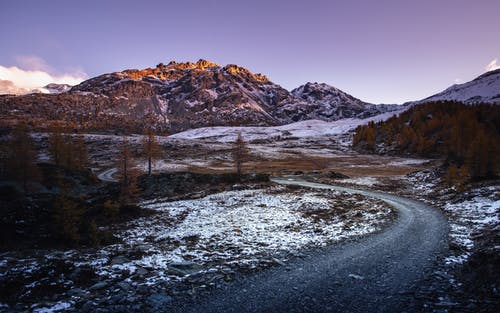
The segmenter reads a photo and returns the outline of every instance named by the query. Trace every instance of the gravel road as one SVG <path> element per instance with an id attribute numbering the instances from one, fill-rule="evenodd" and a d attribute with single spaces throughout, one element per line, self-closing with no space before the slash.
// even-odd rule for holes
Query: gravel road
<path id="1" fill-rule="evenodd" d="M 398 210 L 399 215 L 396 221 L 384 231 L 368 237 L 329 247 L 302 258 L 291 261 L 285 265 L 254 274 L 230 284 L 198 299 L 176 304 L 175 308 L 170 307 L 169 312 L 313 312 L 412 312 L 414 305 L 412 289 L 429 274 L 438 258 L 447 248 L 446 236 L 448 228 L 445 218 L 436 210 L 420 202 L 397 196 L 382 193 L 308 182 L 292 178 L 275 178 L 274 182 L 279 184 L 345 191 L 383 200 Z"/>
<path id="2" fill-rule="evenodd" d="M 98 175 L 98 179 L 102 180 L 100 181 L 111 182 L 117 182 L 118 180 L 112 176 L 115 175 L 118 171 L 118 169 L 116 168 L 111 168 L 99 174 Z"/>

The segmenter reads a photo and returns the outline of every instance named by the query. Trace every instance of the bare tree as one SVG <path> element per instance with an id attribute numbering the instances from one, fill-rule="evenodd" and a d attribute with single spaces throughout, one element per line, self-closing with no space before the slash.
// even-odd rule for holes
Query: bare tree
<path id="1" fill-rule="evenodd" d="M 146 158 L 147 158 L 148 164 L 148 175 L 151 175 L 152 171 L 152 165 L 161 155 L 161 150 L 160 145 L 159 145 L 154 132 L 152 129 L 148 129 L 145 133 L 143 137 L 143 143 L 142 141 L 143 149 L 143 153 Z"/>
<path id="2" fill-rule="evenodd" d="M 241 134 L 242 133 L 238 133 L 237 139 L 234 141 L 232 149 L 232 155 L 236 170 L 237 174 L 240 175 L 242 174 L 243 163 L 247 160 L 248 156 L 248 147 Z"/>

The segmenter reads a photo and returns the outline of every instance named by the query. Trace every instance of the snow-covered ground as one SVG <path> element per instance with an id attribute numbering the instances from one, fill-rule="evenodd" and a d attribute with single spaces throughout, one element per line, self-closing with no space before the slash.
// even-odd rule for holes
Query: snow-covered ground
<path id="1" fill-rule="evenodd" d="M 271 190 L 251 190 L 223 192 L 200 199 L 170 202 L 144 202 L 142 206 L 156 211 L 160 214 L 133 221 L 127 225 L 119 235 L 126 245 L 133 246 L 149 247 L 143 257 L 120 265 L 101 264 L 100 274 L 104 276 L 112 276 L 117 267 L 133 272 L 140 268 L 153 268 L 158 270 L 158 276 L 148 280 L 152 285 L 158 279 L 168 279 L 167 271 L 169 264 L 189 261 L 208 268 L 230 264 L 234 266 L 245 264 L 252 267 L 257 266 L 262 258 L 294 252 L 298 253 L 302 249 L 323 246 L 349 237 L 362 235 L 375 231 L 392 211 L 381 203 L 365 200 L 357 196 L 339 193 L 313 192 L 295 193 L 285 192 L 281 186 Z"/>
<path id="2" fill-rule="evenodd" d="M 338 181 L 342 183 L 355 185 L 364 186 L 372 186 L 380 182 L 379 181 L 376 177 L 358 177 L 356 178 L 350 178 L 338 180 Z"/>
<path id="3" fill-rule="evenodd" d="M 366 124 L 371 121 L 382 121 L 387 119 L 402 112 L 402 110 L 384 113 L 367 119 L 348 118 L 332 122 L 328 122 L 320 120 L 308 120 L 294 123 L 282 126 L 270 127 L 209 127 L 194 129 L 179 133 L 170 136 L 170 138 L 181 139 L 202 139 L 223 142 L 233 142 L 239 132 L 248 141 L 273 139 L 278 140 L 292 137 L 298 138 L 322 137 L 327 136 L 344 134 L 353 130 L 358 126 Z"/>
<path id="4" fill-rule="evenodd" d="M 351 237 L 365 235 L 381 229 L 386 222 L 392 218 L 393 210 L 382 202 L 356 195 L 338 192 L 280 187 L 276 186 L 265 189 L 230 191 L 210 195 L 202 199 L 165 202 L 158 200 L 144 202 L 140 205 L 158 213 L 118 226 L 111 228 L 123 242 L 96 250 L 39 251 L 27 257 L 17 254 L 3 254 L 0 269 L 0 278 L 13 277 L 24 284 L 22 302 L 29 298 L 47 285 L 54 286 L 53 301 L 35 304 L 30 308 L 36 312 L 52 312 L 74 308 L 79 301 L 88 301 L 94 294 L 122 288 L 153 288 L 160 285 L 173 290 L 176 284 L 190 284 L 201 279 L 199 285 L 204 286 L 241 270 L 245 271 L 274 264 L 285 264 L 290 257 L 299 256 L 310 249 L 327 245 Z M 91 287 L 83 287 L 77 284 L 73 277 L 81 275 L 78 269 L 91 269 L 97 276 Z M 46 277 L 40 282 L 39 276 Z M 66 272 L 58 273 L 65 268 Z"/>
<path id="5" fill-rule="evenodd" d="M 186 171 L 190 165 L 194 165 L 194 161 L 186 160 L 183 162 L 170 162 L 162 159 L 152 161 L 152 173 L 164 172 Z M 135 164 L 136 168 L 143 172 L 148 172 L 148 164 L 147 160 L 136 160 Z"/>
<path id="6" fill-rule="evenodd" d="M 500 186 L 491 186 L 467 192 L 470 199 L 454 203 L 447 203 L 443 208 L 449 216 L 451 221 L 450 226 L 450 235 L 453 242 L 461 248 L 461 253 L 457 255 L 451 256 L 446 259 L 446 264 L 459 263 L 463 263 L 468 259 L 474 246 L 473 236 L 480 234 L 486 228 L 494 227 L 500 231 L 499 217 L 500 211 Z M 500 252 L 500 246 L 495 248 Z"/>
<path id="7" fill-rule="evenodd" d="M 421 200 L 429 202 L 433 205 L 442 209 L 447 216 L 450 226 L 449 238 L 452 246 L 456 247 L 455 254 L 451 255 L 445 259 L 445 263 L 449 265 L 462 264 L 468 260 L 474 247 L 474 237 L 486 229 L 491 228 L 500 229 L 500 223 L 499 217 L 500 211 L 500 185 L 495 185 L 484 187 L 473 187 L 460 194 L 456 194 L 454 188 L 443 189 L 440 185 L 440 179 L 431 171 L 423 171 L 414 174 L 408 177 L 416 194 Z M 500 252 L 500 246 L 495 248 Z"/>

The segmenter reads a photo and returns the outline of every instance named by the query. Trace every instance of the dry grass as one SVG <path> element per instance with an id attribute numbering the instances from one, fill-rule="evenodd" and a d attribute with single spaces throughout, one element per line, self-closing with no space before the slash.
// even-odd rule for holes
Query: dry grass
<path id="1" fill-rule="evenodd" d="M 380 177 L 388 177 L 405 175 L 412 172 L 429 168 L 429 164 L 407 165 L 387 165 L 393 158 L 383 157 L 377 159 L 372 156 L 365 156 L 361 155 L 355 156 L 334 156 L 330 158 L 310 157 L 302 155 L 301 157 L 288 157 L 278 160 L 254 160 L 244 163 L 243 168 L 243 172 L 248 173 L 263 173 L 275 175 L 279 175 L 292 174 L 296 172 L 310 172 L 314 171 L 321 172 L 335 172 L 344 174 L 351 177 L 373 176 Z M 190 166 L 189 171 L 196 173 L 203 173 L 207 174 L 214 173 L 226 173 L 235 171 L 234 165 L 228 161 L 210 161 L 205 167 L 195 166 Z"/>

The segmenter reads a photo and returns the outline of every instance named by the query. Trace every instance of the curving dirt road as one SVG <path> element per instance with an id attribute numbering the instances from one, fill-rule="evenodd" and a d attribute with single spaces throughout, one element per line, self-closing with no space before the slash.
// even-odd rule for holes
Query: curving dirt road
<path id="1" fill-rule="evenodd" d="M 118 171 L 118 169 L 116 168 L 111 168 L 101 173 L 97 176 L 101 181 L 110 182 L 117 182 L 118 180 L 112 176 L 115 175 Z"/>
<path id="2" fill-rule="evenodd" d="M 399 216 L 393 225 L 375 235 L 331 247 L 303 258 L 292 261 L 287 265 L 264 271 L 223 287 L 212 294 L 190 302 L 178 303 L 168 311 L 189 312 L 371 312 L 399 312 L 412 311 L 412 287 L 419 283 L 433 267 L 433 263 L 446 248 L 447 223 L 438 211 L 420 202 L 388 194 L 308 182 L 291 178 L 272 179 L 275 183 L 325 189 L 334 189 L 381 199 L 398 210 Z"/>

